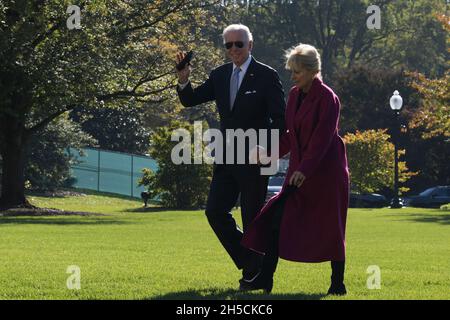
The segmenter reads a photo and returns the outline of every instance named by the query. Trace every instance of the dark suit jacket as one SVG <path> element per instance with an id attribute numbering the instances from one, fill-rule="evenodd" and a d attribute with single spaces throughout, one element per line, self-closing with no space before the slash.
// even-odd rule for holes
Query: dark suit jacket
<path id="1" fill-rule="evenodd" d="M 230 110 L 230 80 L 233 68 L 233 64 L 229 63 L 219 66 L 211 72 L 209 78 L 201 85 L 194 89 L 190 83 L 182 90 L 177 90 L 181 103 L 186 107 L 190 107 L 210 101 L 215 100 L 220 117 L 220 128 L 225 137 L 225 130 L 242 128 L 245 131 L 252 128 L 258 131 L 258 129 L 279 129 L 280 136 L 285 130 L 285 104 L 283 88 L 277 72 L 272 68 L 259 62 L 252 58 L 236 97 L 234 105 L 232 110 Z M 248 157 L 248 150 L 246 150 L 246 164 Z M 268 139 L 270 144 L 270 135 Z"/>

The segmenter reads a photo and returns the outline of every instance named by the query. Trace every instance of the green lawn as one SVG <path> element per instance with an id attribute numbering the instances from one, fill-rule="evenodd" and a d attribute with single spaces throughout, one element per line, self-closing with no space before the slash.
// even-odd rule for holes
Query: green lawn
<path id="1" fill-rule="evenodd" d="M 84 197 L 54 198 L 32 197 L 32 202 L 38 206 L 103 213 L 105 216 L 0 217 L 0 299 L 255 299 L 450 299 L 450 211 L 408 208 L 404 209 L 350 209 L 347 228 L 347 260 L 346 283 L 349 294 L 345 297 L 324 297 L 329 284 L 330 263 L 306 264 L 280 261 L 272 295 L 266 295 L 261 292 L 242 294 L 236 291 L 240 274 L 212 232 L 202 211 L 164 211 L 140 212 L 141 202 L 97 195 L 91 195 Z M 65 272 L 70 265 L 79 266 L 81 271 L 81 290 L 69 290 L 65 283 L 70 274 Z M 366 283 L 368 278 L 367 267 L 377 265 L 381 270 L 381 290 L 368 290 Z"/>

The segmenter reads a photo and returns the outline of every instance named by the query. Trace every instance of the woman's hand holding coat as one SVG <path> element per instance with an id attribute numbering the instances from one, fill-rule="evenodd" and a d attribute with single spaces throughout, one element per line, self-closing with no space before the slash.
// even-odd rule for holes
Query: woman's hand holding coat
<path id="1" fill-rule="evenodd" d="M 303 183 L 306 177 L 305 176 L 302 172 L 298 171 L 295 171 L 291 176 L 289 181 L 289 185 L 293 185 L 297 187 L 297 188 L 301 186 Z"/>

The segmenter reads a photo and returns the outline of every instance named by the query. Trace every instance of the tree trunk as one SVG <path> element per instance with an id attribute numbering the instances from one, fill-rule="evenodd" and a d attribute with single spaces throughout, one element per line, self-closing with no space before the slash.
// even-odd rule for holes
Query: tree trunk
<path id="1" fill-rule="evenodd" d="M 333 74 L 332 65 L 333 61 L 332 60 L 332 53 L 330 49 L 326 47 L 323 48 L 322 59 L 322 69 L 321 71 L 323 79 L 325 83 L 329 83 L 332 78 Z"/>
<path id="2" fill-rule="evenodd" d="M 0 202 L 1 207 L 10 207 L 23 206 L 28 207 L 32 206 L 28 202 L 25 197 L 24 171 L 25 163 L 25 152 L 27 139 L 24 126 L 20 120 L 14 117 L 8 117 L 9 119 L 4 122 L 5 128 L 2 128 L 3 135 L 2 163 L 2 184 Z"/>

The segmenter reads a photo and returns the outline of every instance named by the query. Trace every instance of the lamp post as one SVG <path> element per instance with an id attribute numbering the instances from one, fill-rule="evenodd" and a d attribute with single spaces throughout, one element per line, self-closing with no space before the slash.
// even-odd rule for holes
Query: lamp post
<path id="1" fill-rule="evenodd" d="M 391 203 L 391 208 L 402 208 L 402 204 L 399 198 L 398 185 L 398 147 L 400 127 L 399 120 L 399 115 L 402 108 L 403 102 L 402 98 L 396 89 L 392 96 L 390 99 L 390 108 L 394 111 L 395 119 L 395 129 L 393 134 L 394 140 L 394 154 L 395 160 L 394 158 L 395 163 L 394 174 L 394 196 Z"/>

